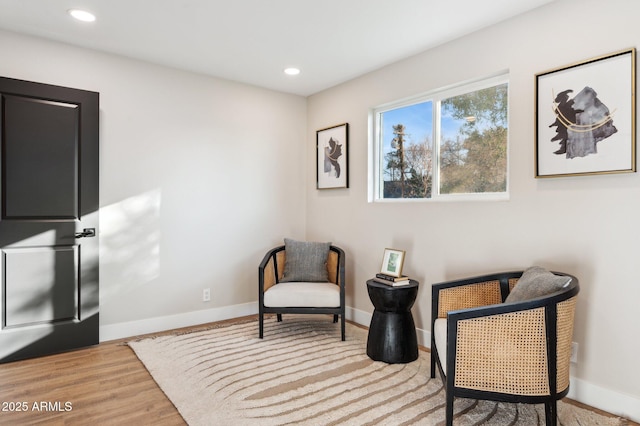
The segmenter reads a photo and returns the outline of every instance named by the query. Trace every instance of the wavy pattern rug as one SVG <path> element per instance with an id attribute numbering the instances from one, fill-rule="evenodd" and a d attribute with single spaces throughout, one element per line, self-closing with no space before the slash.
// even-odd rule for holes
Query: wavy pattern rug
<path id="1" fill-rule="evenodd" d="M 348 324 L 346 342 L 340 341 L 338 324 L 333 324 L 329 316 L 284 316 L 284 322 L 276 323 L 275 318 L 265 319 L 265 339 L 259 340 L 257 321 L 242 322 L 187 334 L 165 336 L 130 342 L 130 346 L 189 425 L 258 425 L 262 426 L 275 425 L 438 425 L 444 423 L 444 394 L 441 379 L 430 379 L 429 353 L 422 351 L 418 360 L 408 364 L 391 365 L 370 360 L 366 355 L 367 330 Z M 509 404 L 456 398 L 454 425 L 544 425 L 544 409 L 542 405 Z M 623 425 L 623 420 L 603 416 L 570 404 L 559 402 L 560 425 Z"/>

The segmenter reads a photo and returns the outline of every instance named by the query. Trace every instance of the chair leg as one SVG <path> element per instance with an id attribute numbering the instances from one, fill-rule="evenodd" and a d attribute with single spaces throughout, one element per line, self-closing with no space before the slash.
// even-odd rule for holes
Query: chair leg
<path id="1" fill-rule="evenodd" d="M 259 316 L 259 338 L 262 339 L 263 339 L 264 321 L 264 314 L 260 313 Z"/>
<path id="2" fill-rule="evenodd" d="M 435 378 L 436 372 L 435 373 L 436 367 L 436 358 L 435 349 L 435 345 L 432 341 L 432 347 L 430 352 L 431 368 L 430 378 Z"/>
<path id="3" fill-rule="evenodd" d="M 554 400 L 550 402 L 545 402 L 545 420 L 547 426 L 557 426 L 557 402 L 554 398 Z"/>
<path id="4" fill-rule="evenodd" d="M 333 323 L 337 323 L 338 321 L 338 315 L 336 314 L 334 314 L 333 319 Z"/>
<path id="5" fill-rule="evenodd" d="M 277 322 L 282 322 L 282 314 L 277 314 Z"/>
<path id="6" fill-rule="evenodd" d="M 345 341 L 345 319 L 344 312 L 341 316 L 341 340 L 344 341 Z"/>
<path id="7" fill-rule="evenodd" d="M 446 426 L 453 426 L 453 416 L 454 400 L 453 391 L 448 388 L 447 389 L 445 393 L 446 393 L 446 401 L 445 418 L 445 422 Z"/>

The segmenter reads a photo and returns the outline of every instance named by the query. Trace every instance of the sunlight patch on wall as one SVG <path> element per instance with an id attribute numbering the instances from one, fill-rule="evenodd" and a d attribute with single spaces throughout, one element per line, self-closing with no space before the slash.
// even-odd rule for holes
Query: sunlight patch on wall
<path id="1" fill-rule="evenodd" d="M 100 299 L 101 305 L 117 295 L 120 296 L 152 281 L 159 276 L 160 262 L 160 220 L 161 192 L 159 188 L 126 199 L 102 208 L 100 213 L 101 233 L 100 248 L 101 266 L 107 266 L 101 269 L 101 283 Z"/>

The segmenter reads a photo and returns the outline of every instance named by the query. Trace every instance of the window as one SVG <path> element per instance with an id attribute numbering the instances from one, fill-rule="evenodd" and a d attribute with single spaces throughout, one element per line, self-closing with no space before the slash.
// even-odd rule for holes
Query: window
<path id="1" fill-rule="evenodd" d="M 405 102 L 375 109 L 375 176 L 373 192 L 375 200 L 396 199 L 407 199 L 488 198 L 505 198 L 507 193 L 508 83 L 506 75 L 467 85 L 440 91 Z"/>

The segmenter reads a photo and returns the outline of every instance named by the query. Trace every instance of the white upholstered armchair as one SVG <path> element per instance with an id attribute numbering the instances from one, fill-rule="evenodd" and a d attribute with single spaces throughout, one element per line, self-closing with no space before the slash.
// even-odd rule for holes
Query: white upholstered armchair
<path id="1" fill-rule="evenodd" d="M 264 314 L 276 313 L 278 322 L 282 321 L 282 314 L 333 314 L 333 322 L 341 321 L 341 339 L 345 341 L 345 255 L 342 249 L 327 243 L 305 242 L 285 239 L 285 245 L 279 246 L 268 251 L 259 266 L 259 337 L 264 338 Z"/>

